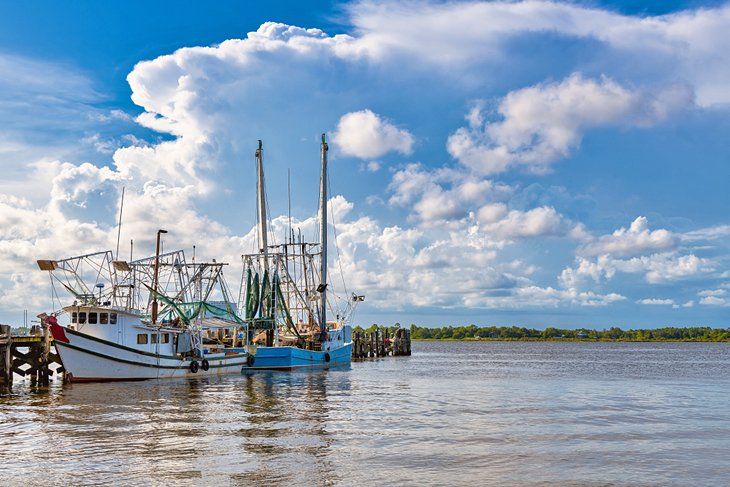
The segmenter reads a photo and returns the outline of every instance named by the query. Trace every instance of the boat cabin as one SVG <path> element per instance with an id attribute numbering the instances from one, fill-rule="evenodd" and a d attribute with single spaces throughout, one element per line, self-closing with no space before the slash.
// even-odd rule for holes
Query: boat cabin
<path id="1" fill-rule="evenodd" d="M 175 355 L 176 336 L 181 330 L 152 327 L 142 322 L 140 315 L 132 313 L 126 310 L 104 307 L 86 306 L 71 306 L 64 308 L 69 318 L 68 328 L 82 332 L 92 337 L 148 353 L 159 353 L 167 355 Z"/>

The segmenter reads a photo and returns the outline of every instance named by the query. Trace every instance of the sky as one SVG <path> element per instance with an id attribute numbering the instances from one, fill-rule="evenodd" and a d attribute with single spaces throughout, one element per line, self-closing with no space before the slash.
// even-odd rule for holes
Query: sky
<path id="1" fill-rule="evenodd" d="M 330 148 L 331 280 L 339 293 L 366 295 L 354 316 L 354 324 L 481 325 L 579 328 L 687 326 L 727 327 L 730 302 L 730 191 L 730 50 L 730 3 L 718 1 L 591 1 L 397 2 L 186 2 L 4 2 L 0 13 L 0 322 L 19 325 L 26 308 L 31 316 L 54 309 L 48 275 L 37 269 L 36 259 L 57 259 L 115 248 L 119 231 L 121 258 L 128 258 L 132 240 L 135 258 L 153 254 L 156 229 L 168 229 L 163 245 L 227 263 L 226 277 L 237 294 L 242 254 L 255 251 L 255 152 L 259 138 L 263 142 L 272 237 L 280 243 L 288 232 L 288 179 L 293 227 L 310 239 L 316 236 L 320 135 L 326 134 Z M 122 187 L 125 192 L 121 232 L 118 228 Z"/>

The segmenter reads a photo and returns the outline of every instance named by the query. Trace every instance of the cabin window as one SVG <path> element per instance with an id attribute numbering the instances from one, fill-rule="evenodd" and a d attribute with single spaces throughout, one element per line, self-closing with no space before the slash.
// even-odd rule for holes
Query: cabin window
<path id="1" fill-rule="evenodd" d="M 109 323 L 112 324 L 116 324 L 117 322 L 117 314 L 115 313 L 110 313 L 109 316 Z"/>
<path id="2" fill-rule="evenodd" d="M 156 344 L 158 340 L 158 335 L 153 333 L 152 335 L 151 333 L 151 342 L 152 344 Z"/>
<path id="3" fill-rule="evenodd" d="M 78 316 L 77 312 L 72 312 L 71 322 L 73 323 L 77 323 Z"/>
<path id="4" fill-rule="evenodd" d="M 85 324 L 86 322 L 86 312 L 79 312 L 78 315 L 78 323 L 81 324 Z"/>
<path id="5" fill-rule="evenodd" d="M 169 343 L 170 341 L 170 335 L 169 333 L 165 333 L 161 335 L 161 343 Z"/>
<path id="6" fill-rule="evenodd" d="M 97 322 L 97 313 L 95 312 L 89 312 L 88 316 L 88 320 L 89 324 L 96 324 Z"/>
<path id="7" fill-rule="evenodd" d="M 138 334 L 137 337 L 137 344 L 147 344 L 148 342 L 148 335 L 146 334 Z"/>
<path id="8" fill-rule="evenodd" d="M 109 317 L 108 313 L 99 313 L 99 323 L 102 324 L 108 324 L 108 317 Z"/>

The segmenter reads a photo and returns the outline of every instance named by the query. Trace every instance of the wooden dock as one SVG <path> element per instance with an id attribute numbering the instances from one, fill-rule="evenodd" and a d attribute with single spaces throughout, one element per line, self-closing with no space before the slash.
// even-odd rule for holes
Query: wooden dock
<path id="1" fill-rule="evenodd" d="M 12 336 L 10 325 L 0 325 L 0 387 L 11 388 L 13 381 L 13 374 L 30 378 L 32 385 L 47 385 L 51 376 L 55 373 L 63 375 L 64 371 L 60 358 L 52 347 L 52 339 L 46 327 L 32 326 L 30 335 L 22 336 Z M 59 365 L 54 369 L 50 366 L 54 364 Z"/>
<path id="2" fill-rule="evenodd" d="M 353 332 L 353 338 L 352 359 L 359 359 L 390 356 L 411 356 L 411 345 L 410 330 L 399 328 L 378 328 L 371 332 Z"/>

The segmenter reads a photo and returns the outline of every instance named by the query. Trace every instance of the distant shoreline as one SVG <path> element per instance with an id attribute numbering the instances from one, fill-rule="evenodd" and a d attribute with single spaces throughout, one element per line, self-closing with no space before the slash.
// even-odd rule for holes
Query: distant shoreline
<path id="1" fill-rule="evenodd" d="M 543 329 L 538 329 L 514 326 L 478 326 L 473 324 L 465 326 L 425 327 L 411 324 L 409 328 L 411 340 L 438 341 L 448 340 L 455 341 L 527 341 L 622 342 L 730 342 L 730 328 L 714 328 L 701 326 L 689 327 L 665 327 L 650 329 L 634 329 L 624 330 L 618 327 L 598 330 L 588 328 L 562 329 L 550 326 Z M 401 327 L 399 323 L 390 328 L 373 325 L 364 331 L 372 332 L 376 329 L 390 332 Z M 354 330 L 363 330 L 358 327 Z"/>
<path id="2" fill-rule="evenodd" d="M 580 338 L 484 338 L 462 338 L 458 339 L 450 338 L 441 338 L 437 339 L 429 338 L 416 338 L 411 341 L 426 342 L 440 342 L 444 341 L 455 342 L 552 342 L 557 343 L 564 342 L 579 343 L 583 342 L 588 343 L 614 343 L 618 342 L 629 343 L 727 343 L 730 342 L 730 339 L 717 340 L 707 339 L 644 339 L 640 340 L 620 339 L 602 339 Z"/>

